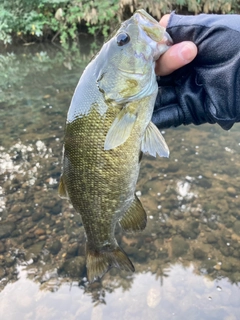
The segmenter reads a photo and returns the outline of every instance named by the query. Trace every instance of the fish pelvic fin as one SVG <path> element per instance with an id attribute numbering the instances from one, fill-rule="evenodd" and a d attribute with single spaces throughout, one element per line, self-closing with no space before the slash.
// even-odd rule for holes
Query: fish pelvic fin
<path id="1" fill-rule="evenodd" d="M 157 154 L 162 157 L 169 157 L 169 150 L 164 138 L 158 129 L 153 123 L 154 122 L 150 122 L 145 132 L 145 134 L 142 141 L 141 148 L 142 152 L 147 153 L 148 153 L 152 156 L 156 157 L 156 153 Z"/>
<path id="2" fill-rule="evenodd" d="M 87 274 L 89 282 L 93 282 L 96 278 L 101 277 L 108 271 L 113 267 L 128 271 L 134 272 L 135 269 L 132 263 L 125 253 L 118 245 L 115 247 L 108 247 L 107 249 L 103 248 L 103 249 L 98 251 L 89 249 L 88 244 L 86 249 L 87 257 Z"/>
<path id="3" fill-rule="evenodd" d="M 60 197 L 64 199 L 64 198 L 67 199 L 68 199 L 68 195 L 65 185 L 64 180 L 62 175 L 60 178 L 60 180 L 58 189 L 58 193 Z"/>
<path id="4" fill-rule="evenodd" d="M 141 231 L 145 229 L 147 221 L 147 216 L 145 210 L 137 196 L 135 194 L 135 198 L 132 203 L 130 207 L 119 222 L 123 230 L 127 232 L 132 232 Z"/>

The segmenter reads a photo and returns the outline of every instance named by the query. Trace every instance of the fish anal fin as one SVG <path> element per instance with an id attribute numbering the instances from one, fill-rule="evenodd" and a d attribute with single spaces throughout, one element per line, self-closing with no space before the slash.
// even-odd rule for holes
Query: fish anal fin
<path id="1" fill-rule="evenodd" d="M 117 245 L 115 246 L 117 247 L 109 248 L 96 251 L 91 249 L 87 246 L 86 250 L 87 256 L 87 273 L 88 279 L 90 283 L 96 279 L 102 276 L 113 267 L 120 268 L 118 269 L 134 272 L 135 269 L 132 263 L 123 250 Z"/>
<path id="2" fill-rule="evenodd" d="M 141 148 L 142 152 L 147 153 L 148 153 L 152 156 L 156 157 L 157 154 L 162 157 L 169 157 L 169 150 L 164 138 L 156 126 L 151 122 L 150 122 L 145 132 L 142 142 Z"/>
<path id="3" fill-rule="evenodd" d="M 130 207 L 119 222 L 124 231 L 128 232 L 132 232 L 141 231 L 145 229 L 147 221 L 147 216 L 145 211 L 139 199 L 138 199 L 136 195 L 135 198 L 132 203 Z"/>
<path id="4" fill-rule="evenodd" d="M 123 144 L 129 137 L 131 133 L 137 118 L 137 112 L 136 108 L 127 107 L 122 109 L 113 122 L 107 134 L 104 146 L 104 150 L 110 150 L 119 146 Z"/>
<path id="5" fill-rule="evenodd" d="M 58 193 L 61 198 L 63 198 L 68 199 L 68 195 L 66 190 L 63 175 L 62 177 L 61 175 L 58 189 Z"/>

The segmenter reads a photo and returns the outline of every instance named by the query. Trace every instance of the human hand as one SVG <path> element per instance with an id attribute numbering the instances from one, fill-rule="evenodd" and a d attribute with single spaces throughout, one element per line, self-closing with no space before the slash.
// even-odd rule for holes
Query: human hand
<path id="1" fill-rule="evenodd" d="M 167 20 L 167 31 L 172 38 L 174 44 L 159 60 L 156 66 L 156 73 L 162 76 L 158 79 L 159 89 L 159 93 L 156 100 L 152 121 L 157 125 L 159 129 L 168 128 L 172 126 L 187 125 L 192 123 L 196 125 L 204 123 L 218 123 L 223 129 L 230 129 L 233 124 L 240 121 L 240 61 L 239 57 L 240 53 L 240 15 L 211 15 L 204 14 L 196 16 L 184 16 L 173 14 L 161 20 L 161 24 L 166 26 Z M 191 61 L 194 56 L 194 47 L 193 42 L 198 48 L 196 57 Z M 179 54 L 181 46 L 186 46 L 182 54 Z M 189 58 L 183 57 L 187 51 L 186 56 Z"/>

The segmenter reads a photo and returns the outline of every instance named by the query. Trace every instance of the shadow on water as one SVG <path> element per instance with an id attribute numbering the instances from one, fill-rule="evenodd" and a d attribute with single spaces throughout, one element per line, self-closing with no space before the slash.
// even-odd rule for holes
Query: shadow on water
<path id="1" fill-rule="evenodd" d="M 84 244 L 84 233 L 80 217 L 67 202 L 60 199 L 56 193 L 61 169 L 61 153 L 65 120 L 71 97 L 82 70 L 92 55 L 90 48 L 83 47 L 73 52 L 64 52 L 52 47 L 46 48 L 28 48 L 16 53 L 0 55 L 0 68 L 2 75 L 0 82 L 0 268 L 0 319 L 11 319 L 145 319 L 150 317 L 154 319 L 218 319 L 233 320 L 238 319 L 240 308 L 240 294 L 239 290 L 240 276 L 240 179 L 239 175 L 240 155 L 239 125 L 235 125 L 228 133 L 215 126 L 190 127 L 169 130 L 164 134 L 171 152 L 170 159 L 154 159 L 144 155 L 137 189 L 137 193 L 147 211 L 148 223 L 146 230 L 137 234 L 124 234 L 119 228 L 116 239 L 132 260 L 136 269 L 135 275 L 113 269 L 102 280 L 89 285 L 86 279 Z"/>

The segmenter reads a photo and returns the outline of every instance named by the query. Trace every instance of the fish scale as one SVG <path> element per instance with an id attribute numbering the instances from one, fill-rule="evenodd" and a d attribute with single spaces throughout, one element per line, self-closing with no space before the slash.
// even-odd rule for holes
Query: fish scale
<path id="1" fill-rule="evenodd" d="M 81 215 L 86 237 L 86 249 L 88 277 L 89 281 L 101 276 L 111 268 L 115 267 L 134 272 L 134 266 L 125 253 L 118 245 L 114 235 L 117 222 L 126 232 L 136 232 L 144 229 L 146 225 L 146 213 L 135 194 L 135 190 L 140 167 L 140 160 L 143 152 L 155 155 L 168 156 L 168 148 L 162 136 L 155 126 L 150 122 L 158 89 L 154 69 L 155 60 L 168 48 L 167 43 L 169 38 L 165 39 L 164 29 L 150 16 L 143 10 L 139 10 L 130 19 L 123 23 L 119 30 L 102 48 L 85 70 L 74 93 L 68 114 L 64 142 L 63 169 L 59 187 L 59 195 L 70 200 L 75 210 Z M 121 40 L 119 47 L 118 36 Z"/>

